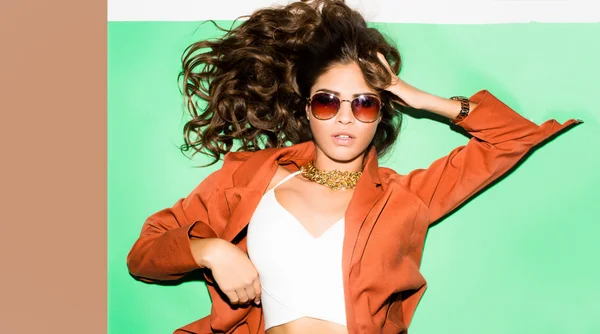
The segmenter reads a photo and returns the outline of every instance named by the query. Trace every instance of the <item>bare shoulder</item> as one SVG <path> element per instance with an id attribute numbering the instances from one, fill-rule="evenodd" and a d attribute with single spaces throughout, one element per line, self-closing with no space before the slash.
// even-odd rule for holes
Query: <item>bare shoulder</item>
<path id="1" fill-rule="evenodd" d="M 278 165 L 277 171 L 271 180 L 268 187 L 265 191 L 268 191 L 274 187 L 277 183 L 292 173 L 285 168 L 280 165 Z"/>

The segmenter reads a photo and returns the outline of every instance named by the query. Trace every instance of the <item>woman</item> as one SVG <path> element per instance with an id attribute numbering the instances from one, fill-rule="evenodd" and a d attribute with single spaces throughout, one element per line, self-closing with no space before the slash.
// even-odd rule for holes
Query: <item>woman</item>
<path id="1" fill-rule="evenodd" d="M 184 54 L 182 80 L 192 120 L 185 125 L 185 148 L 210 154 L 216 163 L 224 153 L 223 167 L 207 177 L 188 197 L 148 217 L 127 259 L 131 275 L 145 282 L 176 280 L 193 271 L 201 270 L 207 280 L 213 305 L 210 315 L 175 331 L 181 333 L 406 333 L 416 307 L 427 285 L 419 270 L 427 227 L 508 171 L 537 144 L 581 121 L 571 119 L 562 125 L 551 119 L 539 126 L 528 121 L 484 89 L 467 99 L 459 96 L 447 99 L 419 90 L 397 77 L 400 67 L 400 54 L 377 30 L 367 27 L 362 16 L 340 1 L 327 0 L 259 10 L 218 41 L 201 41 L 190 46 Z M 435 161 L 431 166 L 402 176 L 390 169 L 378 167 L 378 160 L 397 139 L 401 122 L 400 105 L 421 109 L 443 116 L 473 135 L 468 144 Z M 207 103 L 201 112 L 197 104 L 199 98 Z"/>

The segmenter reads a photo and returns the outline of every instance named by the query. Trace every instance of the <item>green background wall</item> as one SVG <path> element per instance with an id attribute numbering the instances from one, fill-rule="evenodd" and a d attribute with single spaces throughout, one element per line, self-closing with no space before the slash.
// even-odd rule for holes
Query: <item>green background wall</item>
<path id="1" fill-rule="evenodd" d="M 585 122 L 538 149 L 515 171 L 429 231 L 421 270 L 430 284 L 411 324 L 411 334 L 454 333 L 546 333 L 600 333 L 600 268 L 598 240 L 600 236 L 600 157 L 600 120 L 599 93 L 600 24 L 528 24 L 490 25 L 375 24 L 397 44 L 404 58 L 403 79 L 424 90 L 440 96 L 469 95 L 485 88 L 526 117 L 539 124 L 552 117 L 562 122 L 570 118 L 581 118 Z M 170 333 L 175 329 L 210 313 L 210 301 L 204 282 L 192 282 L 177 286 L 150 285 L 135 281 L 127 272 L 125 259 L 146 217 L 185 196 L 207 175 L 221 164 L 204 169 L 192 168 L 206 161 L 200 156 L 191 162 L 178 151 L 184 117 L 181 97 L 176 82 L 182 50 L 193 41 L 221 35 L 212 25 L 193 22 L 108 22 L 108 314 L 110 333 Z M 448 125 L 425 118 L 407 117 L 394 151 L 380 162 L 402 174 L 426 166 L 455 147 L 467 143 L 467 138 L 451 130 Z M 230 27 L 232 21 L 219 21 L 224 26 Z"/>

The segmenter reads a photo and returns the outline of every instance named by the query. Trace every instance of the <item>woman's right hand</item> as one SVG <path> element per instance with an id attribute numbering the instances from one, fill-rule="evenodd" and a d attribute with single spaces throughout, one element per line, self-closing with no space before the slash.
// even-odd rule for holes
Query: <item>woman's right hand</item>
<path id="1" fill-rule="evenodd" d="M 236 305 L 246 304 L 253 301 L 256 305 L 260 304 L 261 288 L 258 273 L 252 262 L 245 253 L 233 244 L 222 239 L 214 238 L 209 239 L 191 239 L 192 251 L 200 265 L 211 270 L 215 282 L 221 290 L 228 298 L 231 304 Z"/>

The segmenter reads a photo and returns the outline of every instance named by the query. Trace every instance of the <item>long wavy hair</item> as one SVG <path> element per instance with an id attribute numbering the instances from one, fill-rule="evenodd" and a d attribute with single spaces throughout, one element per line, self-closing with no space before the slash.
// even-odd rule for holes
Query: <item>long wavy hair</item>
<path id="1" fill-rule="evenodd" d="M 250 15 L 239 17 L 248 19 L 230 29 L 218 28 L 226 32 L 221 38 L 195 42 L 186 48 L 182 57 L 182 69 L 179 78 L 186 108 L 192 116 L 183 129 L 185 143 L 180 148 L 183 153 L 192 150 L 194 155 L 199 152 L 214 157 L 209 166 L 219 161 L 221 156 L 237 146 L 237 150 L 253 151 L 265 148 L 280 147 L 312 140 L 312 133 L 304 111 L 310 90 L 318 77 L 334 65 L 357 62 L 367 83 L 380 94 L 382 101 L 382 120 L 378 125 L 372 143 L 379 156 L 384 155 L 398 136 L 402 120 L 401 106 L 407 105 L 399 98 L 383 89 L 391 83 L 392 77 L 377 57 L 377 52 L 383 53 L 395 74 L 400 72 L 401 60 L 399 52 L 377 29 L 368 26 L 360 13 L 348 7 L 343 0 L 317 0 L 296 2 L 287 5 L 259 9 Z"/>

